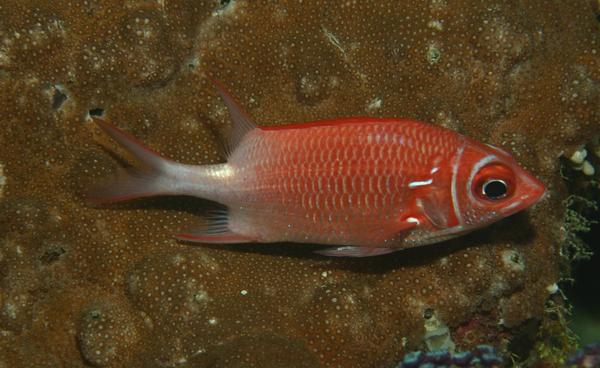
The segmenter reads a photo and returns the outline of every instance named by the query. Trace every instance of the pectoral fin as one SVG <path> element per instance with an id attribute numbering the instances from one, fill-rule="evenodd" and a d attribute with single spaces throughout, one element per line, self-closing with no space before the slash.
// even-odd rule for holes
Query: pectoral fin
<path id="1" fill-rule="evenodd" d="M 426 217 L 433 226 L 439 229 L 443 229 L 448 227 L 449 219 L 450 218 L 449 207 L 448 205 L 443 203 L 435 194 L 430 194 L 432 195 L 417 199 L 417 206 L 421 211 L 424 217 Z"/>

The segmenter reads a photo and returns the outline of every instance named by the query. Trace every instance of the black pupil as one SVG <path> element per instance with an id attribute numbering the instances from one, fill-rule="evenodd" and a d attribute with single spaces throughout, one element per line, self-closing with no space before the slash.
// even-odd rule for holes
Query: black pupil
<path id="1" fill-rule="evenodd" d="M 483 194 L 488 198 L 493 199 L 497 199 L 501 198 L 505 196 L 507 192 L 507 186 L 503 181 L 499 180 L 490 180 L 484 184 L 483 189 Z"/>

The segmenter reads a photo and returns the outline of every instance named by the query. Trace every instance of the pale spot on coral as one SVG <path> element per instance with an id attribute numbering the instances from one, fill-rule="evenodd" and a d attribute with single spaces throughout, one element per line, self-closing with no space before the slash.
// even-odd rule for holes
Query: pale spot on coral
<path id="1" fill-rule="evenodd" d="M 367 107 L 367 111 L 371 111 L 376 110 L 381 108 L 383 100 L 379 97 L 377 97 L 370 101 Z"/>
<path id="2" fill-rule="evenodd" d="M 6 185 L 6 177 L 4 174 L 4 166 L 1 162 L 0 164 L 0 199 L 3 198 L 4 194 L 4 189 Z"/>
<path id="3" fill-rule="evenodd" d="M 428 23 L 428 27 L 429 27 L 435 30 L 440 31 L 444 28 L 443 27 L 442 23 L 438 20 L 432 20 Z"/>
<path id="4" fill-rule="evenodd" d="M 594 176 L 595 174 L 595 169 L 593 165 L 588 160 L 584 160 L 583 164 L 582 162 L 581 170 L 584 175 L 590 176 Z"/>
<path id="5" fill-rule="evenodd" d="M 455 344 L 452 340 L 448 326 L 438 318 L 437 313 L 429 308 L 424 311 L 424 323 L 425 333 L 423 338 L 427 346 L 430 351 L 445 350 L 453 352 L 455 348 Z"/>
<path id="6" fill-rule="evenodd" d="M 16 319 L 17 317 L 17 309 L 14 303 L 10 302 L 5 302 L 3 310 L 4 310 L 4 314 L 8 316 L 8 317 L 12 319 Z"/>
<path id="7" fill-rule="evenodd" d="M 0 46 L 0 66 L 6 67 L 10 65 L 11 57 L 10 57 L 7 49 L 6 46 Z"/>
<path id="8" fill-rule="evenodd" d="M 560 289 L 557 283 L 554 283 L 546 287 L 546 291 L 547 290 L 549 294 L 554 294 L 561 290 Z"/>
<path id="9" fill-rule="evenodd" d="M 330 43 L 337 49 L 345 56 L 346 51 L 345 50 L 342 46 L 340 41 L 338 37 L 333 33 L 323 26 L 322 25 L 322 30 L 324 34 Z"/>
<path id="10" fill-rule="evenodd" d="M 221 6 L 211 13 L 214 17 L 221 16 L 232 15 L 240 6 L 240 1 L 236 0 L 230 0 L 226 2 L 224 6 Z"/>
<path id="11" fill-rule="evenodd" d="M 173 264 L 177 266 L 181 264 L 185 261 L 185 257 L 180 254 L 177 254 L 173 256 L 172 259 Z"/>
<path id="12" fill-rule="evenodd" d="M 581 148 L 581 149 L 574 151 L 572 155 L 570 157 L 571 162 L 572 162 L 577 165 L 581 165 L 586 157 L 587 157 L 587 151 L 585 148 Z"/>
<path id="13" fill-rule="evenodd" d="M 525 268 L 525 261 L 522 254 L 514 250 L 506 250 L 502 252 L 502 258 L 503 264 L 511 270 L 522 272 Z"/>
<path id="14" fill-rule="evenodd" d="M 203 303 L 209 301 L 210 301 L 210 299 L 207 292 L 203 290 L 198 290 L 194 295 L 194 299 L 196 302 L 200 302 Z"/>
<path id="15" fill-rule="evenodd" d="M 428 45 L 426 53 L 426 57 L 429 64 L 435 64 L 439 62 L 442 55 L 438 45 L 436 43 L 432 43 Z"/>

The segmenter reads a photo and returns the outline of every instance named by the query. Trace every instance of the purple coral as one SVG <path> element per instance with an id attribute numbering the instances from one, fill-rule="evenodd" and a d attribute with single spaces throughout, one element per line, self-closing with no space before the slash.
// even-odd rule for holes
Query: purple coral
<path id="1" fill-rule="evenodd" d="M 578 350 L 567 359 L 566 364 L 569 367 L 575 366 L 581 368 L 591 368 L 600 366 L 600 343 L 596 342 L 585 346 Z"/>
<path id="2" fill-rule="evenodd" d="M 498 367 L 502 365 L 503 361 L 494 347 L 487 345 L 479 345 L 471 351 L 465 351 L 457 353 L 451 353 L 447 351 L 439 351 L 427 352 L 417 351 L 406 354 L 403 360 L 396 368 L 427 368 L 456 367 Z"/>

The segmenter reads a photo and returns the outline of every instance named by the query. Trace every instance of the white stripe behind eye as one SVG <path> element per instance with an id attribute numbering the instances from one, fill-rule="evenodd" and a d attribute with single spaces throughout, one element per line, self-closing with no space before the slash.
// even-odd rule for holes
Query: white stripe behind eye
<path id="1" fill-rule="evenodd" d="M 487 155 L 482 159 L 475 164 L 472 169 L 468 180 L 466 190 L 468 194 L 469 198 L 473 203 L 477 202 L 471 190 L 474 177 L 476 174 L 481 168 L 489 163 L 494 160 L 497 160 L 497 156 L 493 155 Z"/>
<path id="2" fill-rule="evenodd" d="M 463 153 L 464 153 L 465 145 L 463 144 L 459 149 L 454 160 L 452 164 L 452 171 L 451 190 L 452 208 L 453 206 L 454 213 L 458 221 L 459 225 L 461 225 L 465 222 L 461 214 L 457 194 L 457 190 L 456 186 L 457 184 L 457 180 L 458 170 Z"/>
<path id="3" fill-rule="evenodd" d="M 492 145 L 487 143 L 485 143 L 485 145 L 498 152 L 503 154 L 504 155 L 510 156 L 510 153 L 507 151 L 503 149 Z"/>

